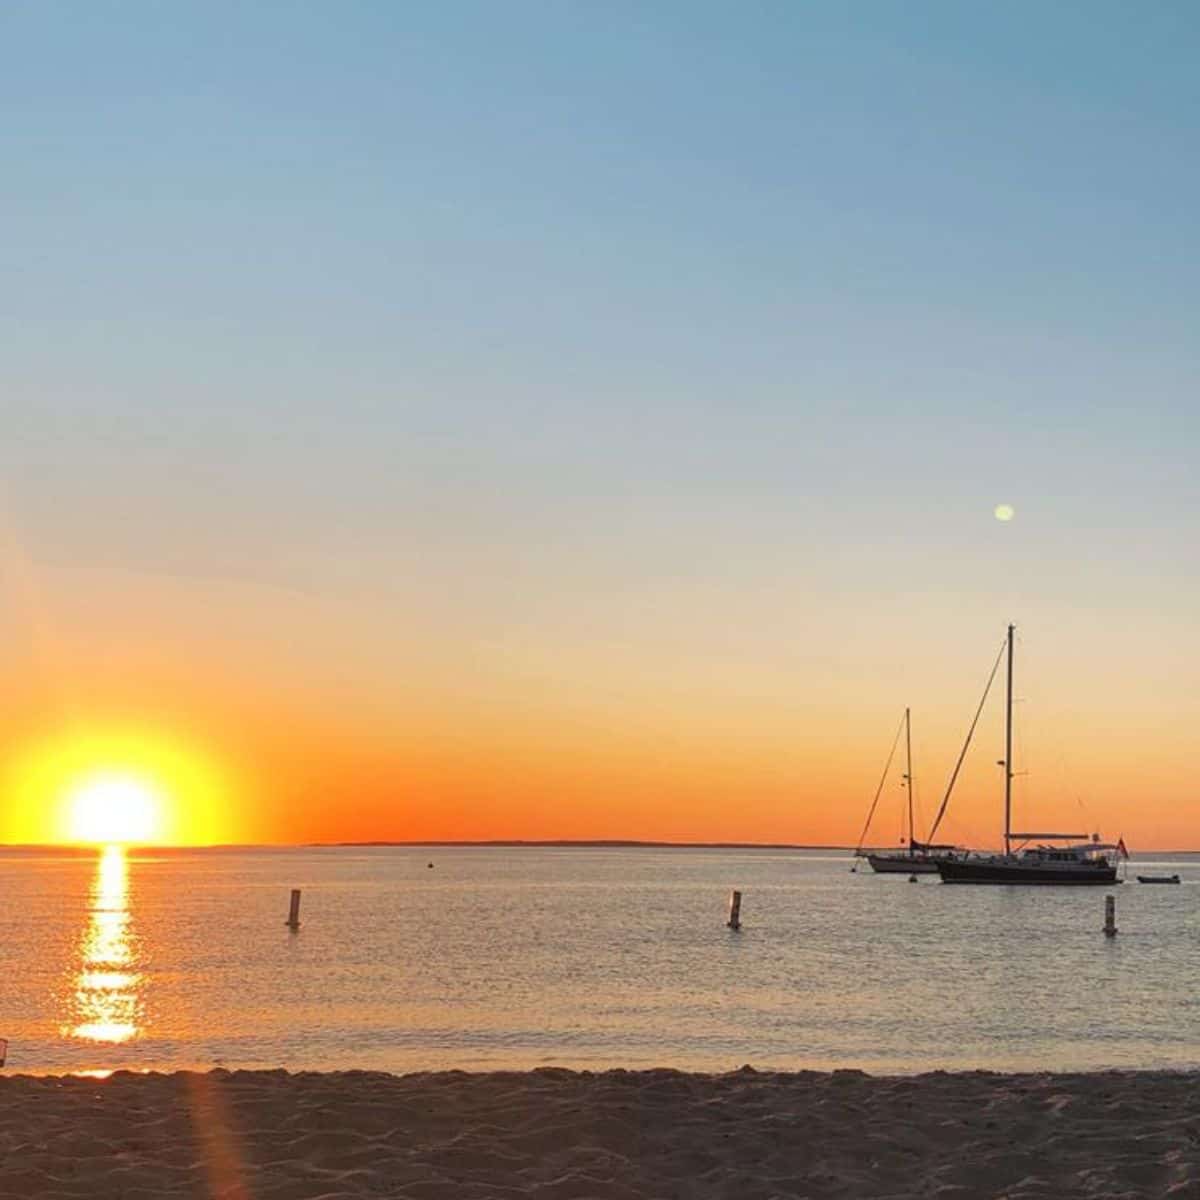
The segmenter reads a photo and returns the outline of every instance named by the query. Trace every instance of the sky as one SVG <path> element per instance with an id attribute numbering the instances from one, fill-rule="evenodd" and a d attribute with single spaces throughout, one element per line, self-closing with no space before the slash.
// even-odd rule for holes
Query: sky
<path id="1" fill-rule="evenodd" d="M 64 796 L 95 773 L 145 775 L 174 807 L 173 840 L 621 838 L 854 843 L 903 707 L 913 707 L 916 795 L 925 816 L 936 808 L 1007 623 L 1017 623 L 1018 812 L 1034 825 L 1083 824 L 1138 848 L 1200 846 L 1200 806 L 1190 761 L 1200 710 L 1195 680 L 1200 349 L 1194 333 L 1200 290 L 1200 13 L 1189 3 L 864 3 L 162 4 L 41 1 L 0 12 L 0 269 L 0 839 L 56 838 Z M 994 846 L 1001 831 L 1002 704 L 990 702 L 947 818 L 956 839 Z M 873 837 L 895 843 L 903 793 L 889 783 Z"/>

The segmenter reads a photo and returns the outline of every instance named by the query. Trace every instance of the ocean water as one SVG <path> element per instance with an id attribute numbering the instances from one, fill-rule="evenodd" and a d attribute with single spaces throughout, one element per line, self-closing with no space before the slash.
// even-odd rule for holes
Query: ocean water
<path id="1" fill-rule="evenodd" d="M 1118 937 L 1102 936 L 1105 889 L 964 888 L 851 871 L 847 854 L 739 850 L 407 847 L 120 852 L 80 855 L 0 850 L 0 1036 L 9 1039 L 8 1073 L 227 1067 L 415 1070 L 669 1065 L 689 1069 L 858 1067 L 880 1073 L 972 1068 L 1052 1070 L 1200 1066 L 1200 858 L 1185 855 L 1130 864 L 1130 882 L 1116 888 Z M 1181 887 L 1139 886 L 1132 876 L 1157 868 L 1181 872 Z M 290 888 L 303 888 L 302 928 L 293 934 L 285 925 Z M 744 891 L 741 932 L 725 928 L 731 887 Z"/>

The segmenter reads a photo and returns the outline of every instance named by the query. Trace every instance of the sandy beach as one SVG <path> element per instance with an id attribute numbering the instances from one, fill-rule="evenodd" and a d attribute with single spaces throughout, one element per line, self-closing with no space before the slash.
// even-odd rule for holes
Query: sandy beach
<path id="1" fill-rule="evenodd" d="M 1200 1196 L 1200 1114 L 1195 1107 L 1195 1076 L 1153 1072 L 1074 1075 L 933 1074 L 879 1079 L 858 1072 L 686 1074 L 669 1070 L 589 1073 L 549 1069 L 530 1072 L 416 1074 L 231 1072 L 0 1079 L 0 1195 L 5 1197 L 222 1198 L 229 1200 L 332 1200 L 337 1197 L 472 1198 L 526 1198 L 789 1197 L 1107 1197 Z"/>

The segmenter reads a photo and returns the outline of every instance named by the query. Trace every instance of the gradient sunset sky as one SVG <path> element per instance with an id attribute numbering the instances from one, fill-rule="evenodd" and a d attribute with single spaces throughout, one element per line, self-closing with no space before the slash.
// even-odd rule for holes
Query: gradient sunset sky
<path id="1" fill-rule="evenodd" d="M 1018 823 L 1122 833 L 1132 850 L 1200 845 L 1196 778 L 1200 247 L 1200 9 L 1190 3 L 405 4 L 46 3 L 7 4 L 0 19 L 5 300 L 0 315 L 0 765 L 4 840 L 47 840 L 60 790 L 88 770 L 144 772 L 172 797 L 182 841 L 592 837 L 854 843 L 901 711 L 912 705 L 919 806 L 932 813 L 1009 620 L 1018 623 Z M 1001 828 L 1001 705 L 991 704 L 950 814 L 953 837 L 994 846 Z M 896 842 L 902 791 L 889 784 L 875 841 Z"/>

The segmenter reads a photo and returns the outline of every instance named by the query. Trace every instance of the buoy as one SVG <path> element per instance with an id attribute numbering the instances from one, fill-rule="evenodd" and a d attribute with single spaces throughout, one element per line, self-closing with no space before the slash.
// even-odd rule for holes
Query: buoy
<path id="1" fill-rule="evenodd" d="M 289 915 L 286 924 L 293 932 L 298 931 L 300 924 L 299 916 L 301 893 L 301 889 L 292 889 L 290 900 Z"/>

